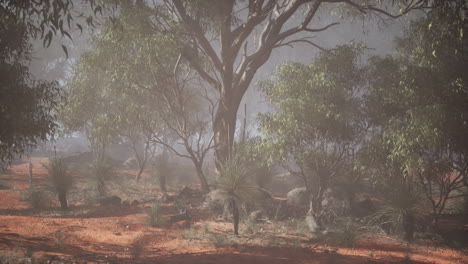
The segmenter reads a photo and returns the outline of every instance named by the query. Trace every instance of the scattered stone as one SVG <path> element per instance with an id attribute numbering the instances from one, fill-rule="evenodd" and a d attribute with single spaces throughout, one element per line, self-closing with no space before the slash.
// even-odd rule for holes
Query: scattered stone
<path id="1" fill-rule="evenodd" d="M 109 196 L 111 197 L 106 197 L 98 198 L 98 203 L 104 206 L 111 206 L 120 205 L 121 203 L 121 198 L 117 196 Z"/>
<path id="2" fill-rule="evenodd" d="M 309 203 L 309 199 L 306 188 L 304 187 L 299 187 L 301 188 L 296 188 L 292 190 L 287 193 L 287 204 L 290 205 L 305 205 Z"/>
<path id="3" fill-rule="evenodd" d="M 138 163 L 135 157 L 131 157 L 126 160 L 126 161 L 122 163 L 122 166 L 127 169 L 137 169 L 138 167 Z"/>
<path id="4" fill-rule="evenodd" d="M 167 203 L 173 201 L 173 197 L 172 197 L 166 193 L 159 193 L 156 198 L 157 201 L 161 203 Z"/>
<path id="5" fill-rule="evenodd" d="M 259 222 L 263 215 L 263 214 L 260 210 L 256 210 L 256 211 L 251 212 L 249 216 L 250 220 L 254 221 L 255 222 Z"/>
<path id="6" fill-rule="evenodd" d="M 189 213 L 187 209 L 180 211 L 179 214 L 171 216 L 169 221 L 172 223 L 181 221 L 190 220 L 191 218 L 191 217 Z"/>
<path id="7" fill-rule="evenodd" d="M 200 196 L 201 194 L 199 190 L 190 188 L 186 186 L 179 192 L 179 198 L 191 198 Z"/>

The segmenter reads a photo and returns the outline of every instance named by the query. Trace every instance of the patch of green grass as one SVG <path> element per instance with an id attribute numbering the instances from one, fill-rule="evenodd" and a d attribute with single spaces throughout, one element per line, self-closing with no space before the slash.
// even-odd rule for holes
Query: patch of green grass
<path id="1" fill-rule="evenodd" d="M 162 216 L 160 206 L 158 203 L 156 203 L 151 206 L 151 207 L 147 209 L 146 214 L 147 212 L 147 222 L 149 226 L 154 227 L 160 227 L 162 223 Z"/>
<path id="2" fill-rule="evenodd" d="M 228 240 L 226 236 L 224 234 L 214 233 L 213 232 L 209 238 L 212 244 L 215 248 L 220 248 L 224 247 L 228 244 Z"/>

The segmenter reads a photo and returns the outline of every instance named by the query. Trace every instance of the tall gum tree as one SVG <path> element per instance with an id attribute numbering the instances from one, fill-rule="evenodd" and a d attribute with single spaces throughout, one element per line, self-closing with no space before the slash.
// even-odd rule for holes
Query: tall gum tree
<path id="1" fill-rule="evenodd" d="M 219 92 L 219 105 L 213 127 L 215 136 L 216 150 L 215 156 L 217 168 L 220 169 L 223 162 L 228 156 L 229 150 L 233 142 L 237 110 L 242 99 L 257 71 L 269 58 L 275 48 L 302 42 L 318 47 L 310 38 L 302 37 L 302 33 L 314 33 L 324 31 L 337 24 L 333 23 L 316 29 L 310 25 L 321 6 L 328 3 L 332 8 L 346 6 L 360 14 L 372 13 L 394 19 L 416 9 L 427 9 L 450 5 L 460 5 L 466 7 L 466 0 L 415 0 L 393 1 L 369 0 L 365 1 L 339 0 L 254 0 L 244 1 L 228 0 L 224 1 L 212 0 L 164 0 L 154 4 L 154 8 L 148 8 L 155 14 L 151 22 L 166 26 L 166 32 L 170 31 L 174 22 L 181 24 L 187 30 L 185 50 L 185 58 L 193 58 L 196 53 L 208 58 L 207 63 L 200 64 L 194 59 L 193 66 L 204 80 Z M 1 0 L 1 9 L 22 20 L 31 30 L 31 36 L 43 39 L 44 46 L 49 46 L 52 38 L 59 35 L 71 38 L 70 32 L 76 29 L 83 30 L 82 23 L 92 26 L 96 25 L 94 17 L 107 13 L 113 14 L 116 6 L 127 1 L 101 0 L 84 0 L 83 4 L 89 4 L 94 15 L 86 15 L 76 10 L 77 4 L 72 0 L 29 0 L 23 1 Z M 161 5 L 172 11 L 172 16 L 161 16 Z M 215 26 L 212 31 L 207 30 L 210 21 Z M 67 55 L 67 48 L 63 46 L 64 51 Z M 135 1 L 144 4 L 142 0 Z M 305 12 L 299 11 L 305 8 Z"/>
<path id="2" fill-rule="evenodd" d="M 378 1 L 356 1 L 284 0 L 216 1 L 212 0 L 202 1 L 165 0 L 164 5 L 172 15 L 171 21 L 175 20 L 185 29 L 184 42 L 184 57 L 190 61 L 191 65 L 198 73 L 219 95 L 218 106 L 213 125 L 215 145 L 215 159 L 217 170 L 222 169 L 222 165 L 228 158 L 233 145 L 236 123 L 237 112 L 242 99 L 260 67 L 267 62 L 275 49 L 300 43 L 307 43 L 319 49 L 325 50 L 313 41 L 311 34 L 328 30 L 339 23 L 335 22 L 322 26 L 313 26 L 322 6 L 326 5 L 330 8 L 345 12 L 349 11 L 362 15 L 371 13 L 390 18 L 396 18 L 416 9 L 423 9 L 439 5 L 441 1 L 402 1 L 388 5 Z M 162 23 L 169 31 L 171 22 L 156 19 L 157 23 Z M 205 63 L 200 63 L 200 56 L 206 57 Z"/>

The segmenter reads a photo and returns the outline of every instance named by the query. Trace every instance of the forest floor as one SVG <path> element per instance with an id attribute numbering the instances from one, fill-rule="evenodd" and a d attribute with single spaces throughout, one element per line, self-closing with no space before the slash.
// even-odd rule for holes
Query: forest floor
<path id="1" fill-rule="evenodd" d="M 112 186 L 112 195 L 118 195 L 131 203 L 124 206 L 102 206 L 86 200 L 89 195 L 87 188 L 86 173 L 83 169 L 74 171 L 75 186 L 69 196 L 70 210 L 62 213 L 55 199 L 51 208 L 42 210 L 32 209 L 29 203 L 22 199 L 29 186 L 28 171 L 28 163 L 13 166 L 0 176 L 0 263 L 183 263 L 266 263 L 270 264 L 285 263 L 468 263 L 468 255 L 466 250 L 455 250 L 438 244 L 430 240 L 419 239 L 409 245 L 398 239 L 383 235 L 366 235 L 358 238 L 353 247 L 343 247 L 335 246 L 325 240 L 317 240 L 305 234 L 298 220 L 270 221 L 257 224 L 254 228 L 247 229 L 245 224 L 241 226 L 240 237 L 233 236 L 231 223 L 216 220 L 212 212 L 200 207 L 200 202 L 187 203 L 190 209 L 191 220 L 172 223 L 167 222 L 159 228 L 151 227 L 147 224 L 145 209 L 153 203 L 159 190 L 156 184 L 150 180 L 148 173 L 143 174 L 143 180 L 138 184 L 133 182 L 134 171 L 119 170 L 120 182 Z M 46 159 L 34 157 L 34 182 L 36 186 L 46 184 L 47 171 L 41 165 Z M 163 220 L 177 213 L 173 203 L 161 203 Z M 462 232 L 467 232 L 468 225 L 461 223 Z M 446 224 L 460 225 L 457 221 Z M 131 204 L 135 199 L 138 203 Z"/>

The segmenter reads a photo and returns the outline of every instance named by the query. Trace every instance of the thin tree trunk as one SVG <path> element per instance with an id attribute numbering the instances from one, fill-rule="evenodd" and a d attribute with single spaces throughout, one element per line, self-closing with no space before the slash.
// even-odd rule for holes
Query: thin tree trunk
<path id="1" fill-rule="evenodd" d="M 161 192 L 167 192 L 166 183 L 166 177 L 165 173 L 159 173 L 159 178 L 158 176 L 159 182 L 159 184 Z"/>
<path id="2" fill-rule="evenodd" d="M 33 187 L 33 165 L 31 161 L 29 163 L 29 188 L 32 189 Z"/>
<path id="3" fill-rule="evenodd" d="M 233 146 L 236 123 L 237 109 L 238 111 L 239 104 L 230 104 L 226 103 L 227 97 L 223 100 L 221 100 L 221 104 L 217 111 L 213 126 L 214 137 L 215 143 L 215 163 L 217 171 L 221 171 L 225 163 L 229 158 Z"/>
<path id="4" fill-rule="evenodd" d="M 201 183 L 202 189 L 203 192 L 208 193 L 210 190 L 210 188 L 207 180 L 204 174 L 201 166 L 203 166 L 194 160 L 194 164 L 196 169 L 197 176 L 199 179 Z"/>
<path id="5" fill-rule="evenodd" d="M 135 179 L 138 183 L 141 178 L 142 172 L 143 174 L 144 167 L 142 166 L 141 165 L 135 177 Z"/>
<path id="6" fill-rule="evenodd" d="M 232 197 L 230 201 L 233 214 L 233 222 L 234 234 L 237 236 L 239 236 L 239 216 L 239 209 L 236 200 L 233 198 Z"/>
<path id="7" fill-rule="evenodd" d="M 63 210 L 67 210 L 68 208 L 67 200 L 66 196 L 66 192 L 64 191 L 59 191 L 58 194 L 58 196 L 62 211 Z"/>
<path id="8" fill-rule="evenodd" d="M 405 215 L 403 219 L 403 225 L 405 234 L 404 235 L 404 240 L 410 242 L 413 240 L 414 236 L 415 223 L 414 216 L 410 214 L 406 215 Z"/>

